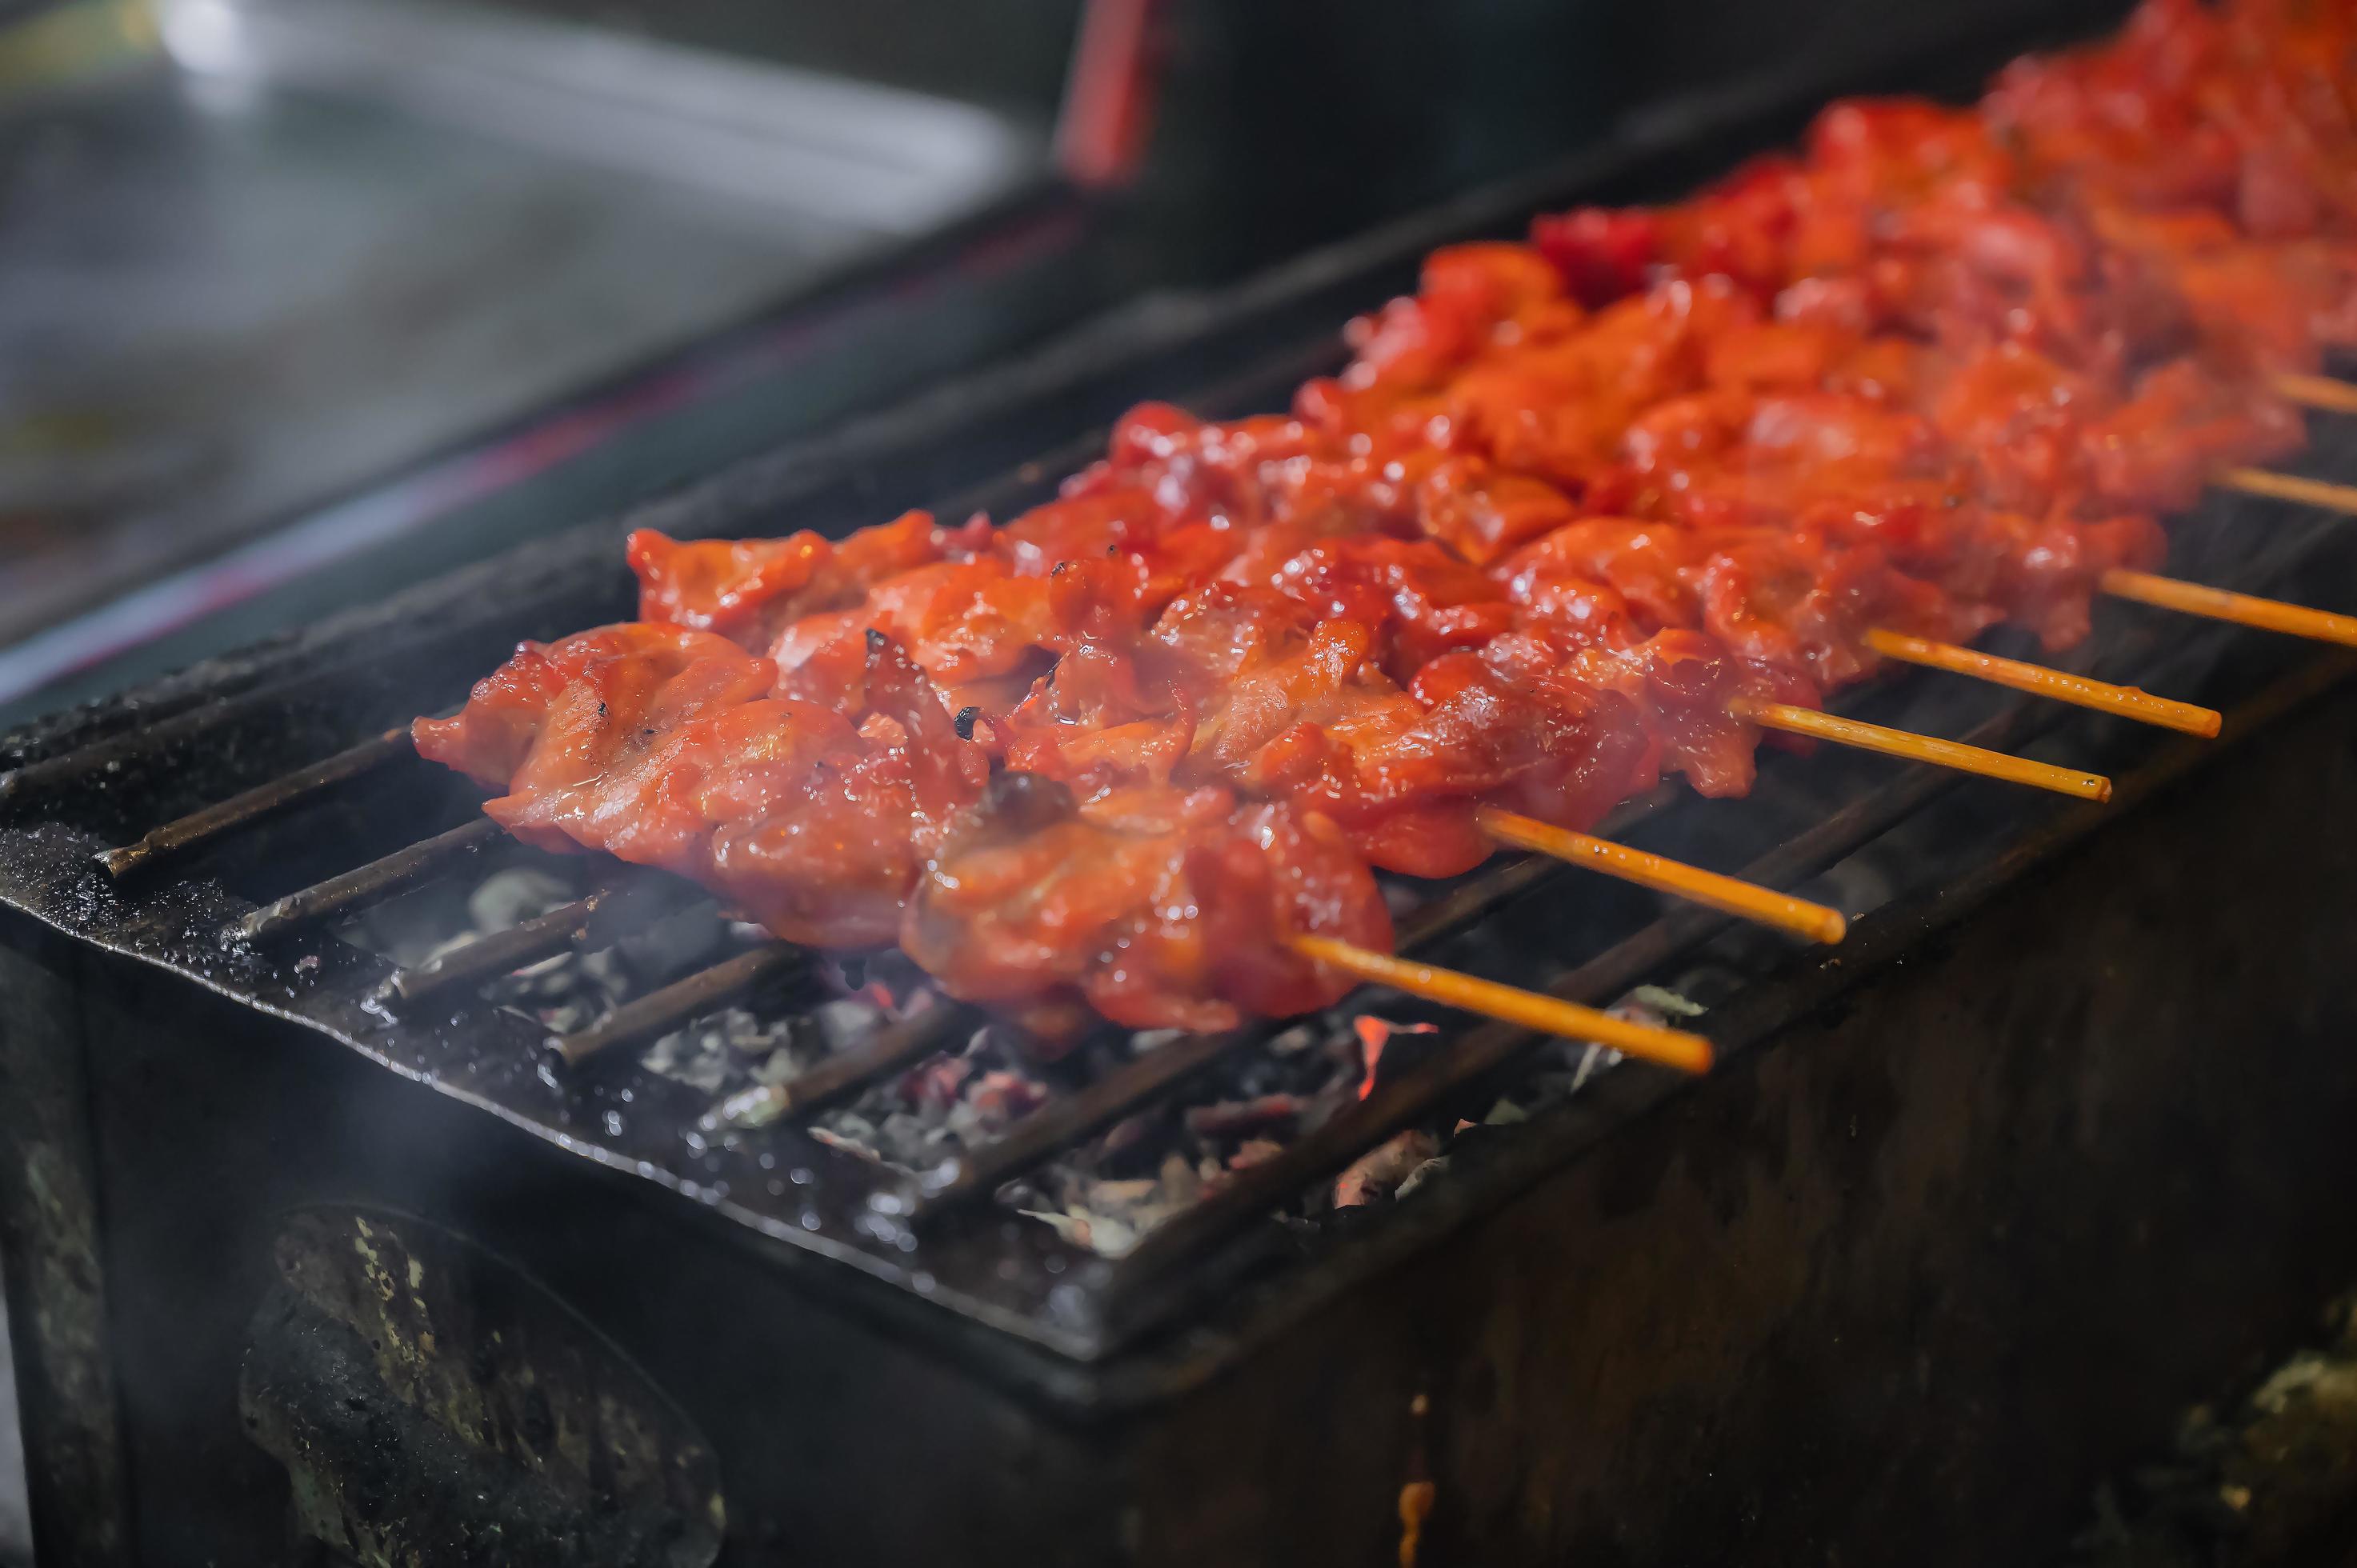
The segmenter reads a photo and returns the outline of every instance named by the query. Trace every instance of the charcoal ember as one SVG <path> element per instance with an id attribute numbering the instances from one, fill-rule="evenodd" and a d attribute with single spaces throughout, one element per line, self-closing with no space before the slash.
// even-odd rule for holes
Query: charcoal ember
<path id="1" fill-rule="evenodd" d="M 1050 1087 L 1026 1066 L 1018 1051 L 993 1027 L 975 1031 L 960 1051 L 947 1053 L 866 1092 L 851 1105 L 822 1114 L 813 1127 L 828 1142 L 911 1172 L 933 1168 L 961 1151 L 990 1142 L 1049 1098 Z"/>
<path id="2" fill-rule="evenodd" d="M 1356 1036 L 1348 1019 L 1327 1017 L 1299 1022 L 1278 1033 L 1270 1051 L 1236 1053 L 1205 1079 L 1201 1099 L 1175 1115 L 1162 1109 L 1125 1118 L 1094 1140 L 1053 1160 L 1004 1196 L 1017 1212 L 1060 1217 L 1049 1222 L 1071 1235 L 1088 1234 L 1092 1249 L 1112 1255 L 1244 1165 L 1266 1157 L 1354 1100 L 1359 1071 Z M 1134 1184 L 1151 1172 L 1156 1182 L 1148 1197 Z M 1124 1057 L 1137 1047 L 1134 1036 L 1121 1045 Z M 1182 1182 L 1174 1174 L 1182 1169 L 1192 1174 Z"/>
<path id="3" fill-rule="evenodd" d="M 1038 1079 L 1006 1069 L 997 1069 L 983 1075 L 967 1092 L 966 1100 L 980 1115 L 1002 1127 L 1044 1104 L 1050 1092 L 1047 1085 Z"/>
<path id="4" fill-rule="evenodd" d="M 974 1148 L 996 1138 L 1025 1112 L 1020 1107 L 1035 1106 L 1047 1099 L 1046 1089 L 1035 1087 L 1019 1093 L 1009 1093 L 1004 1087 L 988 1088 L 978 1081 L 947 1109 L 943 1123 L 949 1134 L 961 1147 Z"/>
<path id="5" fill-rule="evenodd" d="M 1208 1185 L 1222 1174 L 1216 1166 L 1207 1171 L 1175 1151 L 1165 1157 L 1154 1176 L 1138 1178 L 1103 1178 L 1066 1168 L 1044 1184 L 1031 1184 L 1018 1213 L 1051 1227 L 1067 1240 L 1111 1259 L 1125 1254 L 1150 1230 L 1200 1198 Z"/>
<path id="6" fill-rule="evenodd" d="M 971 1058 L 963 1057 L 942 1057 L 926 1062 L 904 1076 L 899 1090 L 913 1103 L 939 1107 L 945 1112 L 962 1098 L 966 1082 L 972 1078 L 975 1068 Z"/>
<path id="7" fill-rule="evenodd" d="M 1335 1208 L 1360 1207 L 1394 1195 L 1413 1172 L 1440 1153 L 1440 1141 L 1431 1133 L 1413 1129 L 1400 1133 L 1351 1164 L 1334 1183 L 1332 1199 Z"/>
<path id="8" fill-rule="evenodd" d="M 1275 1093 L 1243 1101 L 1231 1101 L 1188 1108 L 1183 1118 L 1187 1131 L 1200 1138 L 1235 1136 L 1272 1129 L 1288 1129 L 1297 1122 L 1304 1110 L 1302 1098 L 1289 1093 Z"/>
<path id="9" fill-rule="evenodd" d="M 1241 1171 L 1282 1153 L 1284 1145 L 1269 1138 L 1249 1138 L 1241 1143 L 1227 1160 L 1227 1168 L 1232 1171 Z"/>

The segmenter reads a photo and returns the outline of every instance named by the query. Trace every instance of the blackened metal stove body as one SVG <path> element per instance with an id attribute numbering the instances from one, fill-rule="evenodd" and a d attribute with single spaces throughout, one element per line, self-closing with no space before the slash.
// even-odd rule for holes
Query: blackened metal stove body
<path id="1" fill-rule="evenodd" d="M 1111 1124 L 1163 1137 L 1179 1108 L 1249 1093 L 1271 1040 L 1179 1041 L 1077 1061 L 1041 1107 L 923 1181 L 824 1142 L 806 1103 L 755 1126 L 619 1047 L 575 1069 L 550 1063 L 537 1022 L 462 986 L 405 996 L 392 966 L 270 901 L 470 817 L 458 785 L 399 757 L 114 880 L 92 857 L 453 701 L 510 645 L 627 614 L 616 526 L 602 526 L 15 737 L 0 833 L 0 1219 L 46 1563 L 246 1562 L 1263 1563 L 1389 1561 L 1418 1510 L 1424 1563 L 2017 1560 L 2059 1541 L 2116 1450 L 2266 1348 L 2357 1267 L 2342 1197 L 2357 1177 L 2357 999 L 2346 984 L 2357 703 L 2350 660 L 2254 636 L 2107 619 L 2088 653 L 2096 671 L 2224 708 L 2223 743 L 2182 742 L 1926 676 L 1861 693 L 1861 712 L 2111 773 L 2115 803 L 2087 809 L 1847 757 L 1779 757 L 1740 805 L 1666 798 L 1620 824 L 1631 839 L 1822 894 L 1857 913 L 1848 942 L 1821 955 L 1541 865 L 1504 865 L 1429 895 L 1405 925 L 1434 958 L 1598 1001 L 1657 981 L 1700 1006 L 1725 1063 L 1697 1085 L 1622 1064 L 1532 1092 L 1532 1043 L 1492 1026 L 1404 1037 L 1372 1090 L 1107 1258 L 1022 1212 L 1043 1168 Z M 1019 505 L 1079 447 L 987 478 L 1149 390 L 1219 409 L 1262 406 L 1332 357 L 1331 323 L 1406 284 L 1422 252 L 1567 199 L 1671 193 L 1792 125 L 1799 91 L 1771 108 L 1736 106 L 1305 263 L 1215 306 L 1155 317 L 1130 344 L 1059 354 L 709 486 L 639 521 L 692 535 L 856 526 L 910 503 Z M 2350 608 L 2357 579 L 2347 526 L 2246 501 L 2184 521 L 2176 546 L 2185 575 Z M 1442 1132 L 1481 1120 L 1407 1196 L 1340 1212 L 1314 1197 L 1340 1167 L 1405 1128 Z M 951 1037 L 841 1046 L 880 1079 Z M 809 972 L 780 965 L 756 1013 L 816 1006 Z"/>

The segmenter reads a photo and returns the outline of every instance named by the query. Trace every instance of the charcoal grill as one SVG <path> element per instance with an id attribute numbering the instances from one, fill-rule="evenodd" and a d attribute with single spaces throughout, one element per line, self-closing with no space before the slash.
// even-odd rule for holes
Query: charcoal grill
<path id="1" fill-rule="evenodd" d="M 1275 1030 L 1081 1053 L 1039 1108 L 943 1166 L 912 1174 L 814 1136 L 813 1117 L 963 1037 L 975 1020 L 948 1006 L 881 1026 L 779 1089 L 729 1101 L 645 1070 L 638 1047 L 726 1003 L 786 1014 L 820 999 L 805 956 L 757 945 L 556 1036 L 478 989 L 516 964 L 610 942 L 666 893 L 608 865 L 575 903 L 406 971 L 337 937 L 336 919 L 514 853 L 478 822 L 471 792 L 411 757 L 393 728 L 451 703 L 511 646 L 628 614 L 617 523 L 606 521 L 305 633 L 16 733 L 0 788 L 0 1216 L 43 1562 L 1258 1563 L 1391 1561 L 1414 1514 L 1425 1563 L 2017 1559 L 2061 1539 L 2110 1455 L 2284 1335 L 2357 1263 L 2339 1197 L 2357 1176 L 2357 1003 L 2345 983 L 2357 662 L 2255 634 L 2113 613 L 2083 656 L 2092 671 L 2220 707 L 2226 738 L 2203 744 L 1926 675 L 1858 693 L 1859 714 L 2111 774 L 2114 803 L 2089 808 L 1854 757 L 1778 757 L 1745 803 L 1651 797 L 1608 831 L 1844 905 L 1850 940 L 1821 954 L 1540 862 L 1504 861 L 1419 897 L 1402 943 L 1439 961 L 1602 1003 L 1657 981 L 1700 1003 L 1723 1066 L 1700 1084 L 1594 1059 L 1525 1121 L 1459 1138 L 1444 1170 L 1395 1201 L 1337 1211 L 1304 1197 L 1403 1128 L 1449 1128 L 1526 1080 L 1535 1042 L 1497 1025 L 1404 1037 L 1368 1093 L 1108 1259 L 1023 1214 L 1010 1186 L 1096 1134 L 1239 1092 Z M 1199 306 L 1172 306 L 626 519 L 690 537 L 858 526 L 908 504 L 1014 510 L 1096 444 L 1070 435 L 1147 391 L 1220 413 L 1265 406 L 1337 357 L 1333 323 L 1401 288 L 1433 244 L 1514 229 L 1537 207 L 1673 192 L 1794 126 L 1831 82 L 1787 81 L 1656 121 L 1575 165 L 1457 203 Z M 2222 498 L 2174 530 L 2184 575 L 2357 608 L 2357 529 L 2283 505 Z M 2317 471 L 2357 478 L 2320 427 Z M 1974 75 L 2015 41 L 1946 61 Z"/>

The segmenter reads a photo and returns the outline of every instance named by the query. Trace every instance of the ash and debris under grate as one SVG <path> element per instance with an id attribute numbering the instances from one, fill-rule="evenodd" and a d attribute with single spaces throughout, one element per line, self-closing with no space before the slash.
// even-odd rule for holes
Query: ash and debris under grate
<path id="1" fill-rule="evenodd" d="M 1375 991 L 1353 998 L 1358 1006 L 1296 1023 L 1209 1074 L 1189 1093 L 1143 1110 L 1009 1184 L 999 1196 L 1005 1207 L 1104 1257 L 1122 1257 L 1148 1231 L 1253 1165 L 1316 1130 L 1439 1036 L 1407 999 Z M 920 1179 L 989 1144 L 1067 1089 L 1179 1038 L 1179 1030 L 1144 1031 L 1090 1042 L 1065 1060 L 1042 1067 L 997 1027 L 981 1021 L 933 1052 L 805 1123 L 817 1140 Z M 722 1101 L 758 1086 L 788 1084 L 907 1013 L 925 990 L 924 977 L 898 952 L 862 958 L 820 957 L 810 970 L 812 995 L 783 1008 L 726 1007 L 658 1038 L 637 1052 L 640 1068 Z M 709 904 L 689 904 L 607 948 L 559 952 L 486 984 L 482 995 L 559 1035 L 591 1027 L 628 1000 L 768 939 L 757 928 L 728 920 Z M 1480 1116 L 1401 1132 L 1297 1206 L 1296 1217 L 1402 1200 L 1444 1171 L 1459 1139 L 1492 1135 L 1566 1098 L 1620 1058 L 1603 1047 L 1560 1040 L 1536 1047 L 1515 1082 Z M 347 940 L 411 969 L 578 898 L 585 889 L 560 868 L 527 866 L 499 869 L 471 884 L 432 888 L 371 908 L 342 928 Z M 1647 985 L 1622 1002 L 1621 1010 L 1654 1022 L 1683 1021 L 1703 1011 L 1673 990 Z M 716 1134 L 724 1138 L 759 1136 L 759 1118 Z M 800 1172 L 774 1176 L 779 1190 Z"/>

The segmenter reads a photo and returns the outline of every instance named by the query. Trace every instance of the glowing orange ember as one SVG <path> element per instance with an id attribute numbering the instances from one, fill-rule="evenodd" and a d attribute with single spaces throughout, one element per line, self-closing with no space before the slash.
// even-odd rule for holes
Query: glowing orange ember
<path id="1" fill-rule="evenodd" d="M 1361 1046 L 1362 1079 L 1358 1097 L 1363 1101 L 1372 1093 L 1377 1080 L 1377 1070 L 1383 1051 L 1393 1034 L 1426 1034 L 1437 1032 L 1437 1026 L 1431 1023 L 1402 1024 L 1362 1013 L 1353 1019 L 1353 1028 Z"/>

